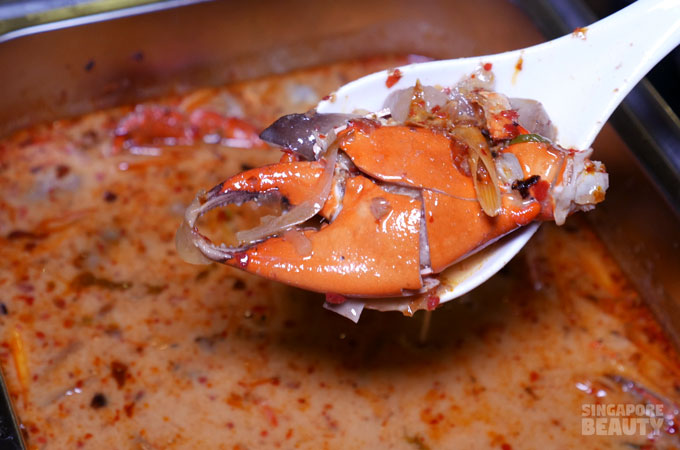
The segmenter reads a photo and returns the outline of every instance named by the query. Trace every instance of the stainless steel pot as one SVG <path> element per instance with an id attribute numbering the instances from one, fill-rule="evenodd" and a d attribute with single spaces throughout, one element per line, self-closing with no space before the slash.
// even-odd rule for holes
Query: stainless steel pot
<path id="1" fill-rule="evenodd" d="M 526 15 L 512 3 L 490 0 L 476 2 L 360 0 L 337 2 L 278 1 L 242 2 L 207 2 L 178 0 L 148 5 L 14 31 L 0 37 L 0 87 L 0 136 L 34 123 L 74 115 L 205 85 L 215 85 L 343 59 L 389 53 L 415 53 L 441 59 L 494 53 L 536 44 L 544 39 Z M 654 182 L 654 167 L 646 164 L 652 175 L 645 174 L 630 148 L 609 125 L 595 143 L 597 159 L 605 161 L 612 178 L 606 202 L 588 217 L 677 345 L 680 340 L 680 220 L 660 192 L 661 188 L 672 202 L 676 193 L 667 189 L 674 181 L 666 176 L 664 183 Z M 4 439 L 20 448 L 16 427 L 8 410 L 0 411 Z M 538 17 L 545 2 L 527 1 L 526 3 Z M 653 133 L 640 117 L 638 133 Z M 653 147 L 653 139 L 643 136 L 640 141 Z M 554 20 L 545 8 L 543 21 Z"/>

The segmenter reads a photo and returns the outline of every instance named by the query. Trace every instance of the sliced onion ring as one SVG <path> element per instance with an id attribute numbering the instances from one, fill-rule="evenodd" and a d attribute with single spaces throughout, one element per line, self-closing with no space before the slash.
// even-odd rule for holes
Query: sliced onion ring
<path id="1" fill-rule="evenodd" d="M 472 175 L 474 187 L 481 207 L 486 214 L 491 217 L 497 216 L 501 210 L 501 197 L 498 177 L 494 160 L 492 156 L 486 140 L 477 127 L 457 127 L 450 130 L 450 134 L 455 138 L 460 140 L 467 145 L 469 153 L 470 170 Z"/>

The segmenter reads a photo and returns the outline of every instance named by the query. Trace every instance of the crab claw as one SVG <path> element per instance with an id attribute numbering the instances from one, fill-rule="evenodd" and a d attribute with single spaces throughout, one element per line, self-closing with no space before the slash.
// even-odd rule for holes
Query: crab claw
<path id="1" fill-rule="evenodd" d="M 560 224 L 572 211 L 589 209 L 603 199 L 608 180 L 603 165 L 588 159 L 589 153 L 564 150 L 528 134 L 493 151 L 479 129 L 471 126 L 456 127 L 447 131 L 411 126 L 382 126 L 377 121 L 351 121 L 324 152 L 314 152 L 314 160 L 283 162 L 238 174 L 196 198 L 186 212 L 185 221 L 177 235 L 178 249 L 189 262 L 217 261 L 268 278 L 313 291 L 363 297 L 401 296 L 430 289 L 437 283 L 436 274 L 514 230 L 535 220 L 554 220 Z M 259 227 L 242 233 L 238 246 L 216 245 L 198 231 L 196 224 L 198 217 L 219 206 L 249 202 L 260 204 L 275 201 L 288 210 Z"/>
<path id="2" fill-rule="evenodd" d="M 316 229 L 304 226 L 297 230 L 289 229 L 262 240 L 235 247 L 214 244 L 199 233 L 196 227 L 197 218 L 216 207 L 234 203 L 238 204 L 250 201 L 261 202 L 277 199 L 288 205 L 300 205 L 321 176 L 324 168 L 321 162 L 299 162 L 278 164 L 245 172 L 226 181 L 196 199 L 187 211 L 184 224 L 177 235 L 178 242 L 190 243 L 183 256 L 191 262 L 218 261 L 269 278 L 310 290 L 322 292 L 338 292 L 352 296 L 402 295 L 405 290 L 418 290 L 423 287 L 419 260 L 420 221 L 422 202 L 416 197 L 386 191 L 365 176 L 336 177 L 334 190 L 318 214 L 328 219 L 333 218 L 332 223 L 325 223 Z M 201 257 L 196 259 L 193 249 L 197 250 Z"/>

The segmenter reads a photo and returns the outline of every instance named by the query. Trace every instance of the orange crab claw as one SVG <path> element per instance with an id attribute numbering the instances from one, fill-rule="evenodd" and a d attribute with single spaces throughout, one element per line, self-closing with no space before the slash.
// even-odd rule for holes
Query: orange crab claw
<path id="1" fill-rule="evenodd" d="M 607 182 L 604 166 L 588 159 L 589 152 L 566 151 L 529 138 L 517 140 L 492 152 L 479 131 L 467 129 L 459 133 L 408 126 L 381 126 L 377 123 L 354 123 L 350 122 L 324 156 L 318 157 L 319 150 L 310 147 L 297 150 L 295 157 L 284 158 L 280 163 L 236 175 L 197 199 L 188 210 L 182 233 L 189 233 L 191 243 L 203 256 L 264 277 L 314 291 L 364 297 L 395 296 L 426 290 L 436 284 L 436 274 L 510 232 L 535 220 L 563 221 L 567 214 L 580 209 L 588 209 L 602 199 Z M 277 226 L 237 247 L 217 246 L 199 233 L 195 226 L 197 217 L 215 207 L 231 203 L 262 202 L 275 197 L 290 209 Z M 470 169 L 469 146 L 482 141 L 483 145 L 474 151 L 494 164 L 493 171 L 483 174 L 497 184 L 499 211 L 492 217 L 482 208 Z M 292 221 L 282 220 L 300 206 L 309 203 L 310 192 L 325 193 L 310 214 Z M 328 190 L 320 191 L 318 187 L 324 179 L 329 179 Z M 304 120 L 307 127 L 316 122 L 304 115 Z M 280 121 L 277 126 L 288 125 L 288 121 Z M 317 214 L 322 220 L 308 220 Z M 315 157 L 319 160 L 296 161 Z"/>
<path id="2" fill-rule="evenodd" d="M 341 292 L 346 295 L 367 296 L 402 295 L 404 290 L 419 290 L 423 285 L 420 273 L 419 251 L 421 202 L 419 198 L 383 190 L 371 180 L 361 175 L 352 176 L 342 180 L 342 204 L 335 198 L 337 194 L 333 193 L 319 213 L 323 218 L 335 217 L 331 224 L 322 224 L 318 230 L 311 227 L 303 227 L 299 230 L 290 230 L 257 243 L 234 247 L 218 246 L 199 234 L 195 227 L 196 219 L 211 209 L 228 204 L 239 204 L 250 201 L 261 202 L 275 197 L 287 204 L 294 205 L 302 203 L 322 174 L 324 164 L 315 161 L 307 162 L 281 163 L 241 173 L 217 186 L 196 202 L 187 214 L 188 229 L 193 235 L 193 242 L 205 257 L 275 280 L 307 289 L 323 292 Z"/>
<path id="3" fill-rule="evenodd" d="M 228 264 L 265 277 L 307 289 L 322 292 L 335 292 L 351 296 L 369 296 L 402 295 L 404 290 L 418 290 L 423 286 L 420 274 L 419 250 L 421 201 L 408 196 L 386 192 L 362 175 L 347 179 L 342 209 L 335 220 L 318 231 L 310 230 L 300 232 L 310 243 L 302 248 L 294 241 L 285 236 L 272 238 L 247 250 L 235 258 L 228 260 Z M 377 203 L 385 205 L 388 210 L 383 215 L 374 213 L 371 206 Z"/>

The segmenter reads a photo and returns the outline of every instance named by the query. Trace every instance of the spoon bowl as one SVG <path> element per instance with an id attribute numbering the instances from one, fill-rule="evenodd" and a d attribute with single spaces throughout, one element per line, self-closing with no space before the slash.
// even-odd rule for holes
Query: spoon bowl
<path id="1" fill-rule="evenodd" d="M 540 101 L 557 130 L 557 143 L 564 148 L 582 150 L 589 148 L 609 116 L 635 85 L 657 63 L 680 43 L 680 0 L 639 0 L 621 11 L 584 28 L 577 29 L 569 35 L 535 46 L 500 54 L 413 64 L 372 74 L 345 85 L 317 106 L 318 113 L 350 113 L 356 110 L 378 111 L 382 109 L 387 96 L 396 90 L 411 87 L 419 80 L 422 85 L 452 86 L 481 66 L 491 69 L 495 77 L 494 90 L 511 98 L 525 98 Z M 441 302 L 449 301 L 473 289 L 495 274 L 519 252 L 540 226 L 534 223 L 511 234 L 485 250 L 472 267 L 453 266 L 442 274 L 443 279 L 455 282 L 443 283 L 438 294 Z M 388 79 L 397 81 L 388 85 Z"/>

